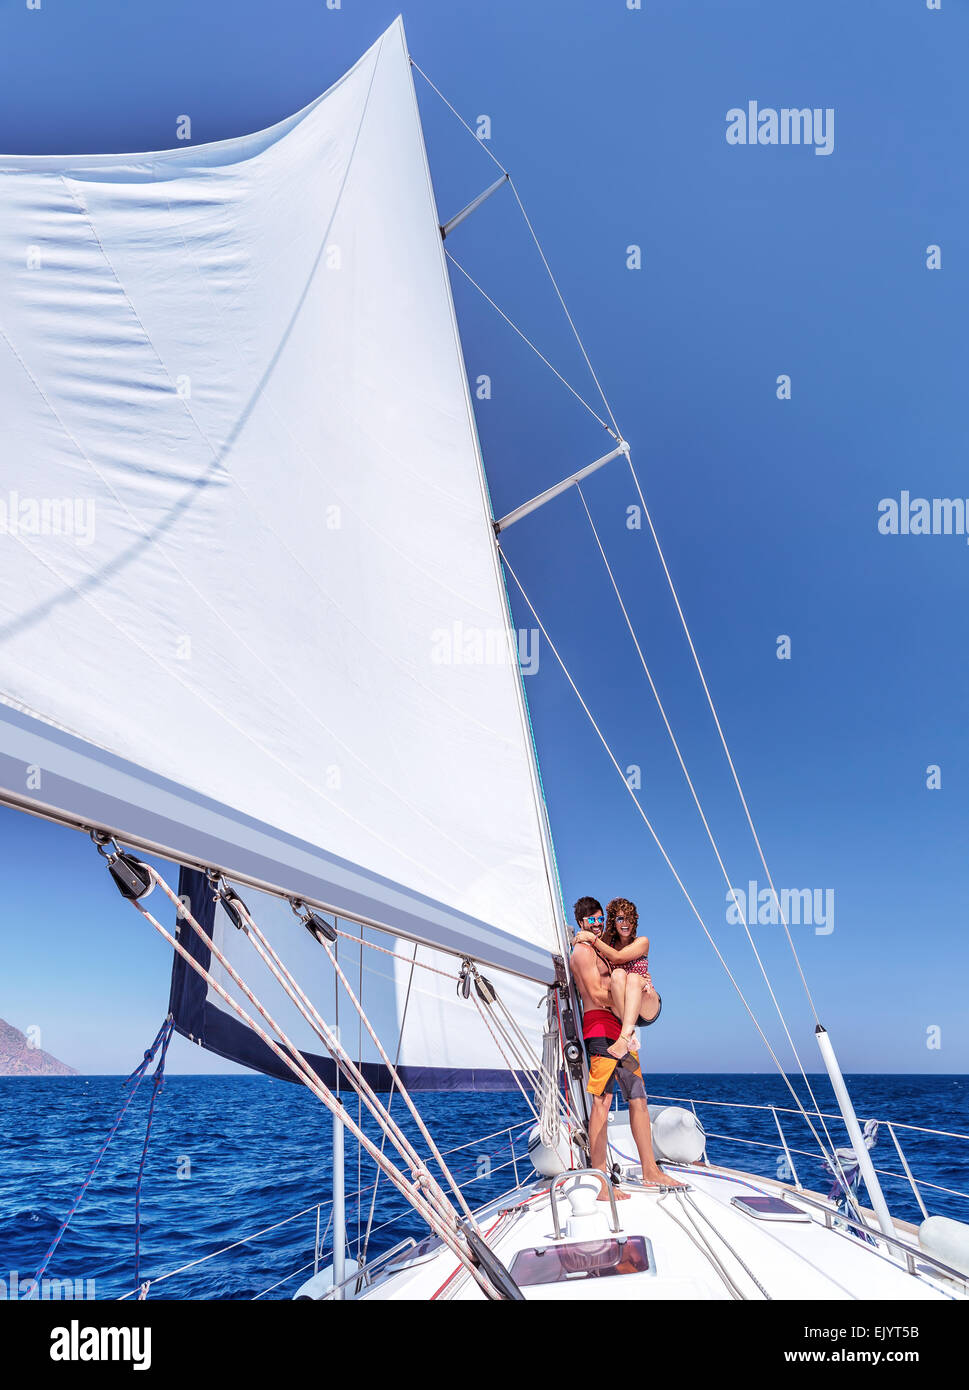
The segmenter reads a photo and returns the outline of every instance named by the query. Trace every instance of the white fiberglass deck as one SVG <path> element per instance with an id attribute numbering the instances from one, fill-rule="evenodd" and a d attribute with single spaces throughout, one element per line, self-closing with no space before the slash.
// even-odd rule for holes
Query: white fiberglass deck
<path id="1" fill-rule="evenodd" d="M 554 1251 L 564 1247 L 569 1272 L 547 1283 L 520 1282 L 525 1299 L 770 1300 L 933 1300 L 965 1297 L 962 1283 L 939 1276 L 920 1255 L 913 1230 L 900 1224 L 897 1234 L 914 1251 L 914 1274 L 907 1266 L 905 1253 L 870 1244 L 842 1226 L 828 1227 L 817 1194 L 800 1195 L 785 1184 L 715 1166 L 664 1164 L 668 1174 L 690 1184 L 686 1194 L 637 1186 L 638 1168 L 623 1165 L 623 1189 L 630 1199 L 616 1204 L 621 1228 L 617 1237 L 610 1229 L 610 1203 L 597 1202 L 591 1214 L 573 1221 L 569 1190 L 579 1184 L 594 1190 L 596 1180 L 589 1175 L 557 1181 L 556 1196 L 563 1236 L 556 1240 L 548 1180 L 523 1186 L 477 1212 L 480 1227 L 493 1251 L 515 1278 L 524 1273 L 523 1251 L 543 1251 L 531 1259 L 531 1268 L 561 1263 Z M 451 1255 L 434 1241 L 402 1252 L 357 1298 L 472 1299 L 484 1296 Z M 603 1251 L 603 1241 L 628 1241 L 640 1236 L 648 1267 L 640 1272 L 584 1272 L 579 1245 Z M 733 1197 L 780 1196 L 800 1211 L 802 1219 L 764 1220 L 736 1208 Z M 609 1125 L 617 1149 L 627 1150 L 628 1126 Z M 625 1259 L 622 1267 L 635 1266 L 636 1260 Z"/>

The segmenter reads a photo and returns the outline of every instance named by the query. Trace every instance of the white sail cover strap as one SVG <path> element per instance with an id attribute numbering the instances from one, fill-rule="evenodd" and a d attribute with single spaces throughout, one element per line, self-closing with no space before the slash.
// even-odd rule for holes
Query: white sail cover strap
<path id="1" fill-rule="evenodd" d="M 136 155 L 0 156 L 0 395 L 8 463 L 0 503 L 0 795 L 275 889 L 537 980 L 550 981 L 559 944 L 543 817 L 447 273 L 402 28 L 398 21 L 324 97 L 268 131 L 216 144 Z"/>

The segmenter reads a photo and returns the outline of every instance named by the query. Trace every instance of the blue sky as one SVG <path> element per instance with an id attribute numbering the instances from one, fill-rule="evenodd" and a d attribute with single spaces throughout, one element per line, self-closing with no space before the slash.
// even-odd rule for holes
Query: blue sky
<path id="1" fill-rule="evenodd" d="M 920 0 L 860 4 L 645 2 L 638 12 L 618 0 L 497 0 L 485 6 L 416 0 L 403 10 L 412 55 L 469 120 L 490 115 L 494 151 L 513 174 L 635 460 L 778 887 L 831 890 L 833 931 L 792 927 L 817 1004 L 848 1071 L 965 1072 L 969 1030 L 963 999 L 969 920 L 966 599 L 966 536 L 878 534 L 881 498 L 966 496 L 966 232 L 964 65 L 969 18 L 952 0 L 935 13 Z M 398 13 L 398 2 L 296 0 L 277 8 L 242 0 L 57 3 L 0 2 L 0 144 L 10 153 L 167 148 L 184 113 L 198 143 L 261 129 L 306 104 L 349 66 Z M 40 1026 L 43 1046 L 86 1071 L 127 1071 L 153 1036 L 167 1001 L 167 951 L 120 902 L 81 836 L 2 811 L 3 943 L 0 1015 L 20 1027 Z M 667 1005 L 646 1059 L 656 1071 L 766 1070 L 770 1060 L 547 649 L 527 686 L 565 895 L 632 896 L 652 939 L 653 971 Z M 771 1010 L 741 928 L 726 922 L 725 886 L 673 756 L 574 493 L 508 532 L 507 552 L 624 766 L 641 767 L 642 801 L 729 962 L 767 1025 Z M 735 885 L 765 885 L 648 531 L 626 526 L 635 491 L 619 461 L 590 480 L 585 492 Z M 477 417 L 498 515 L 606 451 L 606 434 L 458 275 L 454 285 L 469 374 L 493 379 Z M 448 247 L 597 409 L 596 394 L 513 200 L 504 189 L 450 238 Z M 440 211 L 447 218 L 494 178 L 494 165 L 417 78 Z M 748 105 L 834 109 L 834 150 L 726 143 L 726 112 Z M 817 1068 L 812 1021 L 778 926 L 753 928 L 809 1069 Z M 175 1041 L 172 1068 L 198 1070 L 200 1055 Z M 791 376 L 791 400 L 777 399 L 778 375 Z M 627 269 L 627 247 L 641 247 L 642 269 Z M 791 660 L 776 659 L 779 636 L 791 638 Z M 942 269 L 925 267 L 931 245 L 941 247 Z M 929 765 L 941 768 L 941 788 L 926 787 Z"/>

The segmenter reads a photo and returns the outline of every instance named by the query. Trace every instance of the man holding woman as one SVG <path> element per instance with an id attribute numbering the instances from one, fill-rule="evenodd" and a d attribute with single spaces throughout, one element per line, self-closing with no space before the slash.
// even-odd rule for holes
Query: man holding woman
<path id="1" fill-rule="evenodd" d="M 659 999 L 646 972 L 630 969 L 634 962 L 647 960 L 648 940 L 636 943 L 637 919 L 635 906 L 624 899 L 613 899 L 605 917 L 598 901 L 590 897 L 579 899 L 574 908 L 578 930 L 571 958 L 572 974 L 583 1005 L 583 1034 L 589 1066 L 588 1091 L 593 1098 L 589 1128 L 591 1166 L 605 1170 L 607 1157 L 607 1124 L 613 1090 L 616 1082 L 629 1108 L 629 1126 L 640 1157 L 643 1182 L 680 1186 L 657 1166 L 653 1149 L 646 1093 L 634 1041 L 636 1020 L 651 1023 L 659 1014 Z M 607 1198 L 604 1184 L 599 1199 Z M 616 1190 L 617 1199 L 628 1196 Z"/>
<path id="2" fill-rule="evenodd" d="M 590 929 L 579 930 L 574 944 L 590 944 L 609 969 L 611 1006 L 622 1024 L 619 1036 L 607 1049 L 609 1055 L 619 1061 L 631 1051 L 638 1051 L 635 1032 L 636 1025 L 649 1026 L 659 1015 L 662 1001 L 652 984 L 648 968 L 649 938 L 638 936 L 638 913 L 634 903 L 624 898 L 616 898 L 609 903 L 606 911 L 605 928 L 599 937 Z"/>

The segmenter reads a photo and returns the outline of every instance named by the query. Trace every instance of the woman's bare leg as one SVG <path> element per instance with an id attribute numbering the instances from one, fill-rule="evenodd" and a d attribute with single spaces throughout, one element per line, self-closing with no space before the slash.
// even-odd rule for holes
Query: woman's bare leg
<path id="1" fill-rule="evenodd" d="M 622 1011 L 620 1015 L 622 1028 L 619 1043 L 625 1043 L 626 1050 L 638 1051 L 635 1033 L 635 1027 L 640 1015 L 643 994 L 646 982 L 640 974 L 622 972 L 626 975 Z"/>
<path id="2" fill-rule="evenodd" d="M 615 967 L 612 972 L 610 979 L 610 987 L 613 1010 L 622 1025 L 627 1005 L 627 971 L 620 967 Z M 622 1035 L 626 1030 L 622 1027 L 620 1038 L 610 1045 L 607 1050 L 609 1054 L 618 1060 L 622 1060 L 630 1050 L 628 1039 Z"/>

